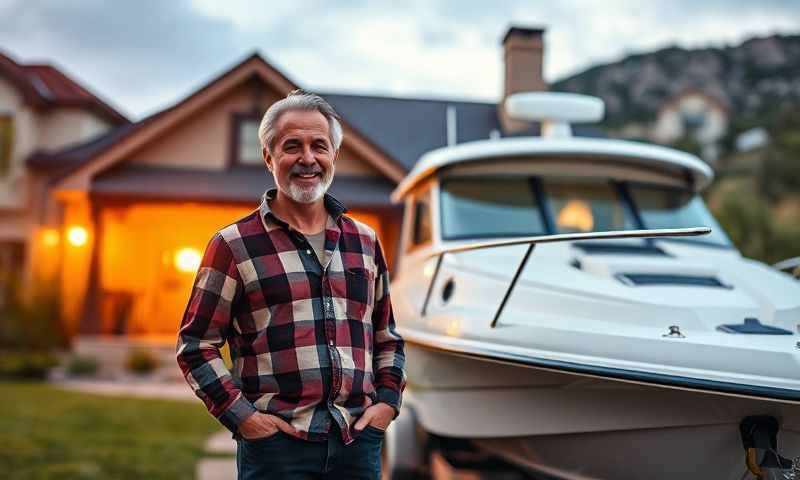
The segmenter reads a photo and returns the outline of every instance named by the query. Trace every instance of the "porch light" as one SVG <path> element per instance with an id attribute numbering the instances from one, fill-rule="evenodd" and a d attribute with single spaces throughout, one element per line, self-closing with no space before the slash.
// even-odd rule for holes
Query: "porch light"
<path id="1" fill-rule="evenodd" d="M 53 228 L 47 228 L 42 231 L 42 236 L 41 236 L 43 244 L 48 247 L 54 247 L 58 245 L 60 240 L 59 232 Z"/>
<path id="2" fill-rule="evenodd" d="M 186 247 L 177 251 L 174 256 L 174 264 L 176 269 L 183 272 L 190 273 L 196 272 L 199 267 L 202 258 L 200 253 L 196 248 Z"/>
<path id="3" fill-rule="evenodd" d="M 70 244 L 76 247 L 80 247 L 86 244 L 88 239 L 88 231 L 83 227 L 79 226 L 75 226 L 68 229 L 67 238 Z"/>

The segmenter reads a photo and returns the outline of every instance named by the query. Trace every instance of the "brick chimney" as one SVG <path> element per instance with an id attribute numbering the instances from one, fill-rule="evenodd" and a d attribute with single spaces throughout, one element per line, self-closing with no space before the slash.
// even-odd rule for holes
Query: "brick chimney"
<path id="1" fill-rule="evenodd" d="M 506 98 L 511 94 L 528 91 L 547 91 L 547 86 L 543 78 L 543 68 L 544 28 L 525 28 L 511 26 L 505 35 L 502 41 L 504 53 L 504 88 L 503 97 L 498 107 L 498 113 L 504 133 L 512 133 L 524 130 L 530 125 L 526 122 L 513 120 L 507 116 L 503 106 Z"/>

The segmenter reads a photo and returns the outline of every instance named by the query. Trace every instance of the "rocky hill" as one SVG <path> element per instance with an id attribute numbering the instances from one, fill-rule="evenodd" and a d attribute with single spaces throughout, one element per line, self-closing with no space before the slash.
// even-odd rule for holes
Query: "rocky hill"
<path id="1" fill-rule="evenodd" d="M 800 35 L 774 35 L 769 37 L 750 39 L 737 46 L 688 50 L 677 47 L 670 47 L 650 53 L 631 55 L 616 63 L 596 66 L 552 84 L 551 89 L 555 91 L 577 92 L 602 97 L 607 104 L 606 124 L 611 127 L 634 123 L 646 123 L 653 120 L 659 107 L 671 97 L 688 88 L 696 88 L 715 96 L 732 110 L 737 118 L 759 118 L 773 114 L 778 108 L 788 105 L 800 106 Z"/>

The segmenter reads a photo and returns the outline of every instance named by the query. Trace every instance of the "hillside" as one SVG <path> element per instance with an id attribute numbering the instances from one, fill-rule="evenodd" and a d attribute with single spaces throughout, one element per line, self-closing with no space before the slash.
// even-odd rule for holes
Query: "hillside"
<path id="1" fill-rule="evenodd" d="M 653 121 L 660 105 L 672 96 L 688 88 L 698 88 L 717 97 L 739 118 L 761 118 L 772 115 L 777 106 L 800 105 L 800 35 L 774 35 L 769 37 L 750 39 L 737 46 L 688 50 L 677 47 L 670 47 L 650 53 L 631 55 L 618 62 L 596 66 L 552 84 L 551 89 L 555 91 L 577 92 L 601 97 L 605 100 L 607 111 L 606 124 L 611 127 L 627 124 Z"/>

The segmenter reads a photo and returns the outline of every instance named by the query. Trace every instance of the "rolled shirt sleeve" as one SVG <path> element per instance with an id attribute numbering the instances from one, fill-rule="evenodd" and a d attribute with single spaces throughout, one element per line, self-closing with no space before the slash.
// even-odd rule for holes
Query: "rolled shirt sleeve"
<path id="1" fill-rule="evenodd" d="M 245 398 L 233 379 L 230 370 L 225 366 L 220 351 L 226 340 L 231 327 L 233 305 L 243 293 L 242 282 L 230 247 L 218 232 L 208 244 L 195 278 L 189 301 L 182 319 L 176 348 L 178 364 L 186 380 L 199 398 L 203 401 L 210 413 L 236 436 L 240 424 L 257 410 L 254 405 Z"/>

